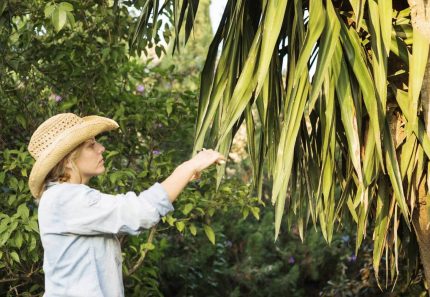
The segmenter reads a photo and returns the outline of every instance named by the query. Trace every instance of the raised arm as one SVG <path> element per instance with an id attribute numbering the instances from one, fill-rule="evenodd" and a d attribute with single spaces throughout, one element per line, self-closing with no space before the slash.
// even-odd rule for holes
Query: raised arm
<path id="1" fill-rule="evenodd" d="M 185 162 L 178 166 L 168 178 L 164 181 L 161 184 L 166 191 L 168 195 L 171 202 L 175 201 L 178 196 L 182 191 L 188 183 L 190 181 L 199 176 L 201 171 L 213 164 L 225 161 L 225 157 L 216 151 L 210 149 L 202 151 L 197 154 L 191 159 Z"/>

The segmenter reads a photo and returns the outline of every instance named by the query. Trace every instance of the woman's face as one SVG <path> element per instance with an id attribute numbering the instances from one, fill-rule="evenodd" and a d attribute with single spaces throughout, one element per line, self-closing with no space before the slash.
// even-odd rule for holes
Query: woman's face
<path id="1" fill-rule="evenodd" d="M 105 147 L 101 144 L 97 142 L 94 138 L 91 138 L 83 143 L 83 144 L 78 157 L 73 161 L 79 171 L 77 176 L 75 170 L 72 171 L 71 182 L 75 181 L 79 182 L 86 184 L 90 179 L 92 177 L 97 176 L 101 174 L 105 171 L 104 162 L 102 154 L 105 150 Z M 79 172 L 82 179 L 83 180 L 79 181 Z"/>

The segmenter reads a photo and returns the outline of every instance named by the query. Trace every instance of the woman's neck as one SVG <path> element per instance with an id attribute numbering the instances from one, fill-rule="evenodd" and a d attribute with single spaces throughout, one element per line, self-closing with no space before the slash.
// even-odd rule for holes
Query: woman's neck
<path id="1" fill-rule="evenodd" d="M 70 176 L 70 178 L 68 181 L 69 183 L 78 184 L 86 184 L 89 182 L 90 178 L 90 177 L 83 176 L 79 173 L 75 171 L 71 171 L 73 172 L 69 172 Z"/>

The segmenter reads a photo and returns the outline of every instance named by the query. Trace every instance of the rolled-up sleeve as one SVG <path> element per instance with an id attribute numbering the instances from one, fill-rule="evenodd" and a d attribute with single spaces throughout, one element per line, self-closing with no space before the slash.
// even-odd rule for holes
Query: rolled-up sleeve
<path id="1" fill-rule="evenodd" d="M 141 195 L 146 195 L 145 199 L 147 199 L 154 207 L 158 209 L 160 216 L 164 216 L 169 212 L 173 211 L 173 207 L 171 202 L 170 201 L 167 193 L 161 184 L 157 183 L 156 182 L 153 186 L 146 191 L 142 192 Z"/>
<path id="2" fill-rule="evenodd" d="M 159 222 L 160 218 L 174 209 L 166 192 L 161 184 L 155 183 L 153 186 L 137 195 L 133 192 L 128 192 L 124 194 L 113 195 L 105 194 L 84 185 L 68 186 L 58 185 L 56 189 L 52 191 L 48 190 L 46 200 L 42 197 L 45 207 L 41 210 L 46 213 L 45 218 L 50 220 L 49 224 L 56 229 L 54 233 L 68 233 L 85 235 L 126 233 L 131 234 L 137 234 L 143 229 L 149 228 Z"/>

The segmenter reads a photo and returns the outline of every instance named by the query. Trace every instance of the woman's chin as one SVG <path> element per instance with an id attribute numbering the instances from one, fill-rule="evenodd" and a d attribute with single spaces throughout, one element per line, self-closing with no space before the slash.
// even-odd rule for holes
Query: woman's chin
<path id="1" fill-rule="evenodd" d="M 106 169 L 104 166 L 100 166 L 93 174 L 90 175 L 93 177 L 95 177 L 101 175 L 105 173 Z"/>

